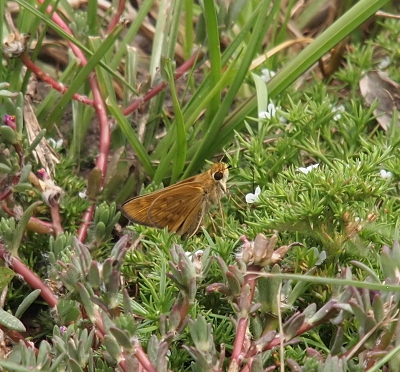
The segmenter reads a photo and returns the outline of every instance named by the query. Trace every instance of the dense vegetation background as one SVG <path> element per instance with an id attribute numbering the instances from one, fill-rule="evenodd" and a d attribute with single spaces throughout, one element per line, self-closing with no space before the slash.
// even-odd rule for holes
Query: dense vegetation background
<path id="1" fill-rule="evenodd" d="M 0 366 L 7 371 L 263 371 L 267 370 L 320 371 L 399 370 L 399 281 L 400 277 L 399 212 L 399 46 L 400 31 L 398 2 L 384 0 L 336 1 L 266 1 L 168 0 L 118 1 L 15 0 L 0 3 L 2 54 L 0 58 L 0 217 L 0 334 Z M 208 169 L 208 163 L 222 161 L 230 165 L 229 191 L 220 207 L 212 207 L 199 235 L 186 239 L 155 228 L 126 223 L 118 208 L 129 197 L 153 191 Z"/>

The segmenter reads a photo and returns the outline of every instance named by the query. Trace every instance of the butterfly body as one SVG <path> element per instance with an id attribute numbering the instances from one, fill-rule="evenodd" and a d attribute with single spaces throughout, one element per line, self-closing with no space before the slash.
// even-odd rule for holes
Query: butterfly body
<path id="1" fill-rule="evenodd" d="M 135 223 L 147 226 L 159 228 L 167 227 L 170 232 L 174 232 L 180 235 L 189 236 L 193 236 L 199 228 L 209 205 L 218 203 L 226 191 L 226 184 L 229 173 L 227 166 L 223 163 L 214 163 L 208 171 L 192 177 L 165 188 L 149 194 L 131 198 L 122 205 L 122 210 L 126 217 Z"/>

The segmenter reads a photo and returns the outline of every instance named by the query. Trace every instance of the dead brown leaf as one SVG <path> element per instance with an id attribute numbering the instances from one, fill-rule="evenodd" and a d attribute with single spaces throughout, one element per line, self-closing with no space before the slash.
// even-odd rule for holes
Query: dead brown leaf
<path id="1" fill-rule="evenodd" d="M 389 78 L 385 72 L 381 71 L 369 71 L 359 82 L 361 92 L 367 104 L 370 105 L 377 100 L 377 106 L 374 113 L 379 124 L 385 131 L 389 128 L 392 122 L 394 113 L 398 116 L 397 120 L 399 123 L 400 97 L 400 85 Z"/>

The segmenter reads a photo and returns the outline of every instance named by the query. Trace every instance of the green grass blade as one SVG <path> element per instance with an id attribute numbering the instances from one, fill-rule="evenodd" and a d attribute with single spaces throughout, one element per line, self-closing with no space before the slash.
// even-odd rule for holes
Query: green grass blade
<path id="1" fill-rule="evenodd" d="M 119 65 L 123 57 L 126 53 L 126 47 L 131 44 L 132 41 L 136 35 L 148 14 L 150 10 L 155 2 L 155 0 L 145 0 L 140 6 L 139 12 L 137 14 L 134 20 L 127 31 L 125 36 L 123 40 L 119 44 L 118 50 L 116 52 L 113 59 L 113 63 L 110 65 L 111 69 L 116 70 Z"/>
<path id="2" fill-rule="evenodd" d="M 86 65 L 80 70 L 71 84 L 68 89 L 58 102 L 56 107 L 50 115 L 47 120 L 45 126 L 46 127 L 57 121 L 61 117 L 66 106 L 69 103 L 73 96 L 87 79 L 89 75 L 100 61 L 108 50 L 113 47 L 116 40 L 120 34 L 124 29 L 124 26 L 120 24 L 110 33 L 96 52 L 92 56 L 88 61 Z"/>
<path id="3" fill-rule="evenodd" d="M 358 27 L 384 5 L 390 0 L 361 0 L 324 32 L 311 44 L 300 53 L 292 60 L 267 84 L 270 98 L 274 98 L 283 91 L 333 47 L 345 37 Z M 245 117 L 254 113 L 257 106 L 257 99 L 254 95 L 227 117 L 220 132 L 220 139 L 221 143 L 225 143 L 229 141 L 235 130 L 239 130 L 243 126 Z M 221 145 L 216 143 L 209 149 L 210 155 L 216 152 Z"/>
<path id="4" fill-rule="evenodd" d="M 169 60 L 166 64 L 165 69 L 167 73 L 175 114 L 175 118 L 174 123 L 175 131 L 173 128 L 172 131 L 175 132 L 176 145 L 177 151 L 175 151 L 175 159 L 173 163 L 172 170 L 172 176 L 171 183 L 175 183 L 181 174 L 184 168 L 186 157 L 187 147 L 185 126 L 182 113 L 180 106 L 179 101 L 176 90 L 174 79 L 174 74 L 172 70 L 171 62 Z M 170 165 L 168 163 L 166 164 L 161 159 L 160 168 Z"/>
<path id="5" fill-rule="evenodd" d="M 229 114 L 230 107 L 236 96 L 248 72 L 248 70 L 253 59 L 261 44 L 262 39 L 262 35 L 264 35 L 271 21 L 273 14 L 271 11 L 269 14 L 270 2 L 266 1 L 260 4 L 258 14 L 250 40 L 246 48 L 243 52 L 242 57 L 243 58 L 239 67 L 238 72 L 220 107 L 210 126 L 205 134 L 202 142 L 187 169 L 184 176 L 186 177 L 190 174 L 199 169 L 204 159 L 208 158 L 213 155 L 210 151 L 211 148 L 221 148 L 223 144 L 218 135 L 217 135 L 225 118 Z"/>
<path id="6" fill-rule="evenodd" d="M 138 158 L 146 172 L 150 177 L 154 177 L 154 169 L 151 162 L 147 152 L 138 138 L 136 134 L 127 119 L 123 114 L 117 104 L 109 99 L 107 99 L 106 103 L 110 111 L 116 120 L 122 131 L 126 136 L 128 141 L 134 150 Z"/>
<path id="7" fill-rule="evenodd" d="M 204 0 L 204 14 L 209 50 L 211 70 L 209 75 L 211 86 L 213 86 L 221 79 L 221 61 L 220 42 L 215 5 L 213 0 Z M 219 108 L 221 97 L 221 91 L 217 91 L 215 95 L 208 104 L 204 123 L 204 129 L 208 128 L 208 127 Z"/>

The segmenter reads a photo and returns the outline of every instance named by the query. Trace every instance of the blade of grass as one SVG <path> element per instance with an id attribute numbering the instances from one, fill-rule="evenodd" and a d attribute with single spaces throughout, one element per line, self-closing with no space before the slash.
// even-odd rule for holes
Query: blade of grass
<path id="1" fill-rule="evenodd" d="M 207 75 L 203 80 L 183 109 L 184 119 L 187 131 L 205 107 L 205 103 L 211 98 L 210 93 L 216 94 L 214 90 L 217 86 L 220 91 L 226 87 L 223 83 L 219 88 L 218 85 L 223 82 L 221 81 L 214 86 L 211 85 L 210 80 L 210 75 Z M 228 64 L 232 56 L 243 42 L 246 36 L 251 29 L 254 23 L 254 21 L 258 13 L 254 12 L 250 18 L 249 21 L 227 48 L 223 54 L 221 62 L 224 67 Z M 153 159 L 163 159 L 167 152 L 173 145 L 173 134 L 168 132 L 166 136 L 160 142 L 153 153 Z M 160 176 L 161 179 L 156 176 L 160 183 L 164 176 Z M 166 174 L 158 168 L 157 174 L 160 170 L 160 174 Z M 233 67 L 234 63 L 229 65 Z M 207 99 L 204 98 L 206 95 Z M 224 75 L 228 72 L 226 71 Z"/>
<path id="2" fill-rule="evenodd" d="M 0 19 L 3 20 L 5 19 L 5 11 L 6 3 L 7 2 L 4 1 L 0 2 Z M 3 29 L 4 27 L 3 24 L 1 28 L 0 26 L 0 40 L 2 41 L 4 40 L 3 33 Z M 2 63 L 3 57 L 3 53 L 0 53 L 0 66 L 3 66 L 3 61 Z M 2 81 L 4 77 L 2 73 L 0 76 L 1 77 L 0 82 Z"/>
<path id="3" fill-rule="evenodd" d="M 323 284 L 341 286 L 351 286 L 357 288 L 365 288 L 371 290 L 381 291 L 386 292 L 400 292 L 400 286 L 370 282 L 364 281 L 364 282 L 355 280 L 334 278 L 324 277 L 318 277 L 310 275 L 298 274 L 276 273 L 266 273 L 261 275 L 270 278 L 277 278 L 285 280 L 302 281 L 310 282 L 314 284 Z M 260 272 L 256 274 L 261 276 Z"/>
<path id="4" fill-rule="evenodd" d="M 193 0 L 185 0 L 184 9 L 185 7 L 185 41 L 183 46 L 184 48 L 184 58 L 187 59 L 189 58 L 193 49 L 194 38 L 193 23 L 193 6 L 194 8 Z"/>
<path id="5" fill-rule="evenodd" d="M 64 30 L 49 18 L 48 14 L 44 14 L 27 2 L 23 0 L 15 0 L 15 2 L 22 7 L 26 9 L 32 13 L 41 20 L 62 37 L 66 39 L 78 47 L 89 56 L 93 56 L 92 55 L 91 51 L 84 45 Z M 111 67 L 106 65 L 100 61 L 100 65 L 104 68 L 116 79 L 130 90 L 135 91 L 135 89 L 128 84 L 124 79 L 124 78 L 117 73 L 117 67 Z M 124 51 L 121 51 L 120 47 L 117 52 L 124 53 Z M 116 63 L 115 58 L 112 62 Z"/>
<path id="6" fill-rule="evenodd" d="M 61 98 L 58 102 L 56 107 L 49 116 L 46 121 L 44 127 L 47 128 L 53 123 L 58 121 L 60 117 L 61 117 L 66 106 L 70 101 L 74 95 L 86 80 L 95 67 L 100 61 L 100 60 L 109 49 L 112 48 L 116 40 L 120 34 L 124 29 L 124 25 L 120 24 L 105 38 L 102 44 L 99 48 L 92 56 L 88 61 L 86 65 L 79 71 L 75 78 L 72 82 L 67 91 Z"/>
<path id="7" fill-rule="evenodd" d="M 132 86 L 136 86 L 136 79 L 138 68 L 138 56 L 137 49 L 133 47 L 128 46 L 127 48 L 126 63 L 125 74 L 125 78 L 129 83 Z M 128 90 L 124 90 L 124 96 L 123 100 L 124 104 L 124 107 L 126 107 L 128 103 L 132 98 L 132 94 Z"/>
<path id="8" fill-rule="evenodd" d="M 96 0 L 92 0 L 88 2 L 87 13 L 87 18 L 89 30 L 90 35 L 98 35 L 99 27 L 100 27 L 100 23 L 98 20 L 98 15 L 97 17 L 98 11 L 98 1 Z"/>
<path id="9" fill-rule="evenodd" d="M 28 223 L 34 211 L 39 205 L 43 204 L 43 202 L 39 201 L 32 203 L 27 209 L 26 209 L 21 217 L 17 226 L 14 234 L 14 238 L 12 243 L 12 247 L 9 247 L 10 251 L 14 254 L 13 255 L 17 256 L 17 252 L 19 247 L 20 247 L 21 242 Z"/>
<path id="10" fill-rule="evenodd" d="M 270 98 L 274 98 L 283 91 L 333 47 L 370 17 L 390 0 L 361 0 L 323 33 L 311 44 L 301 52 L 292 60 L 267 84 Z M 251 97 L 227 117 L 219 134 L 220 142 L 227 143 L 231 138 L 235 130 L 239 130 L 243 125 L 246 116 L 251 115 L 255 110 L 258 102 L 255 95 Z M 218 151 L 220 144 L 215 145 L 213 144 L 209 151 L 211 155 Z"/>
<path id="11" fill-rule="evenodd" d="M 152 49 L 151 56 L 149 74 L 150 72 L 151 81 L 154 82 L 155 77 L 160 67 L 160 63 L 161 57 L 164 47 L 164 38 L 168 39 L 166 27 L 167 19 L 170 15 L 170 8 L 171 6 L 167 0 L 162 0 L 159 4 L 159 8 L 155 32 L 152 45 Z M 170 5 L 167 7 L 168 3 Z"/>
<path id="12" fill-rule="evenodd" d="M 215 5 L 213 0 L 204 0 L 204 14 L 210 59 L 211 70 L 209 75 L 211 86 L 213 86 L 221 79 L 221 63 L 220 42 Z M 214 97 L 210 101 L 207 108 L 204 123 L 204 129 L 207 130 L 220 105 L 221 95 L 221 91 L 217 91 Z"/>
<path id="13" fill-rule="evenodd" d="M 176 137 L 176 146 L 179 151 L 175 151 L 175 159 L 173 163 L 172 170 L 172 175 L 171 184 L 175 183 L 181 174 L 184 168 L 186 157 L 187 147 L 185 126 L 182 113 L 180 106 L 179 101 L 176 90 L 174 78 L 174 73 L 172 70 L 172 66 L 170 61 L 167 61 L 165 68 L 167 75 L 175 113 L 175 118 L 174 122 Z M 162 158 L 160 166 L 163 162 Z"/>
<path id="14" fill-rule="evenodd" d="M 210 126 L 205 134 L 202 142 L 185 172 L 184 177 L 186 177 L 200 167 L 203 161 L 211 156 L 210 148 L 222 148 L 222 143 L 217 135 L 226 116 L 229 112 L 231 105 L 247 74 L 252 61 L 261 44 L 263 36 L 268 28 L 273 18 L 274 14 L 273 10 L 278 11 L 280 10 L 274 6 L 272 10 L 270 8 L 270 1 L 265 1 L 260 4 L 256 11 L 258 15 L 256 20 L 250 40 L 243 53 L 242 60 L 235 80 L 234 80 Z"/>
<path id="15" fill-rule="evenodd" d="M 112 79 L 109 73 L 105 70 L 100 67 L 98 64 L 95 68 L 99 83 L 100 89 L 103 95 L 108 94 L 107 97 L 111 97 L 115 102 L 117 98 L 115 91 L 113 87 Z M 99 37 L 89 37 L 88 42 L 93 53 L 100 48 L 104 41 Z M 113 58 L 113 49 L 109 48 L 103 56 L 102 60 L 106 65 L 110 64 Z"/>
<path id="16" fill-rule="evenodd" d="M 113 62 L 110 66 L 111 70 L 116 70 L 120 63 L 124 55 L 125 55 L 127 46 L 130 45 L 140 28 L 148 14 L 150 10 L 155 2 L 155 0 L 145 0 L 140 6 L 139 12 L 135 16 L 134 23 L 133 21 L 131 25 L 127 31 L 125 36 L 120 43 L 117 51 L 114 56 Z"/>
<path id="17" fill-rule="evenodd" d="M 114 102 L 109 99 L 107 99 L 106 103 L 108 108 L 116 120 L 121 129 L 126 136 L 128 141 L 132 147 L 146 172 L 150 177 L 154 177 L 154 170 L 147 152 L 139 140 L 131 125 L 121 111 L 116 102 Z"/>
<path id="18" fill-rule="evenodd" d="M 231 80 L 236 76 L 234 66 L 237 59 L 231 63 L 231 64 L 222 76 L 220 80 L 212 89 L 208 91 L 208 94 L 199 100 L 199 107 L 193 107 L 193 112 L 187 111 L 186 114 L 191 116 L 186 116 L 183 113 L 183 119 L 186 132 L 192 127 L 195 120 L 197 119 L 201 112 L 215 94 L 216 91 L 220 91 L 223 87 L 227 86 Z M 161 183 L 161 182 L 170 169 L 170 163 L 179 149 L 174 141 L 173 130 L 168 133 L 173 142 L 164 142 L 163 145 L 160 144 L 157 148 L 158 153 L 157 154 L 156 159 L 161 159 L 164 161 L 157 168 L 154 178 L 154 182 L 157 184 Z M 196 141 L 192 141 L 192 136 L 187 140 L 192 149 L 198 142 Z M 162 151 L 164 151 L 162 156 L 158 156 Z"/>
<path id="19" fill-rule="evenodd" d="M 166 46 L 166 56 L 172 60 L 174 60 L 176 49 L 178 45 L 178 33 L 181 26 L 181 22 L 184 0 L 176 0 L 172 2 L 173 6 L 172 11 L 169 28 L 169 42 Z"/>

